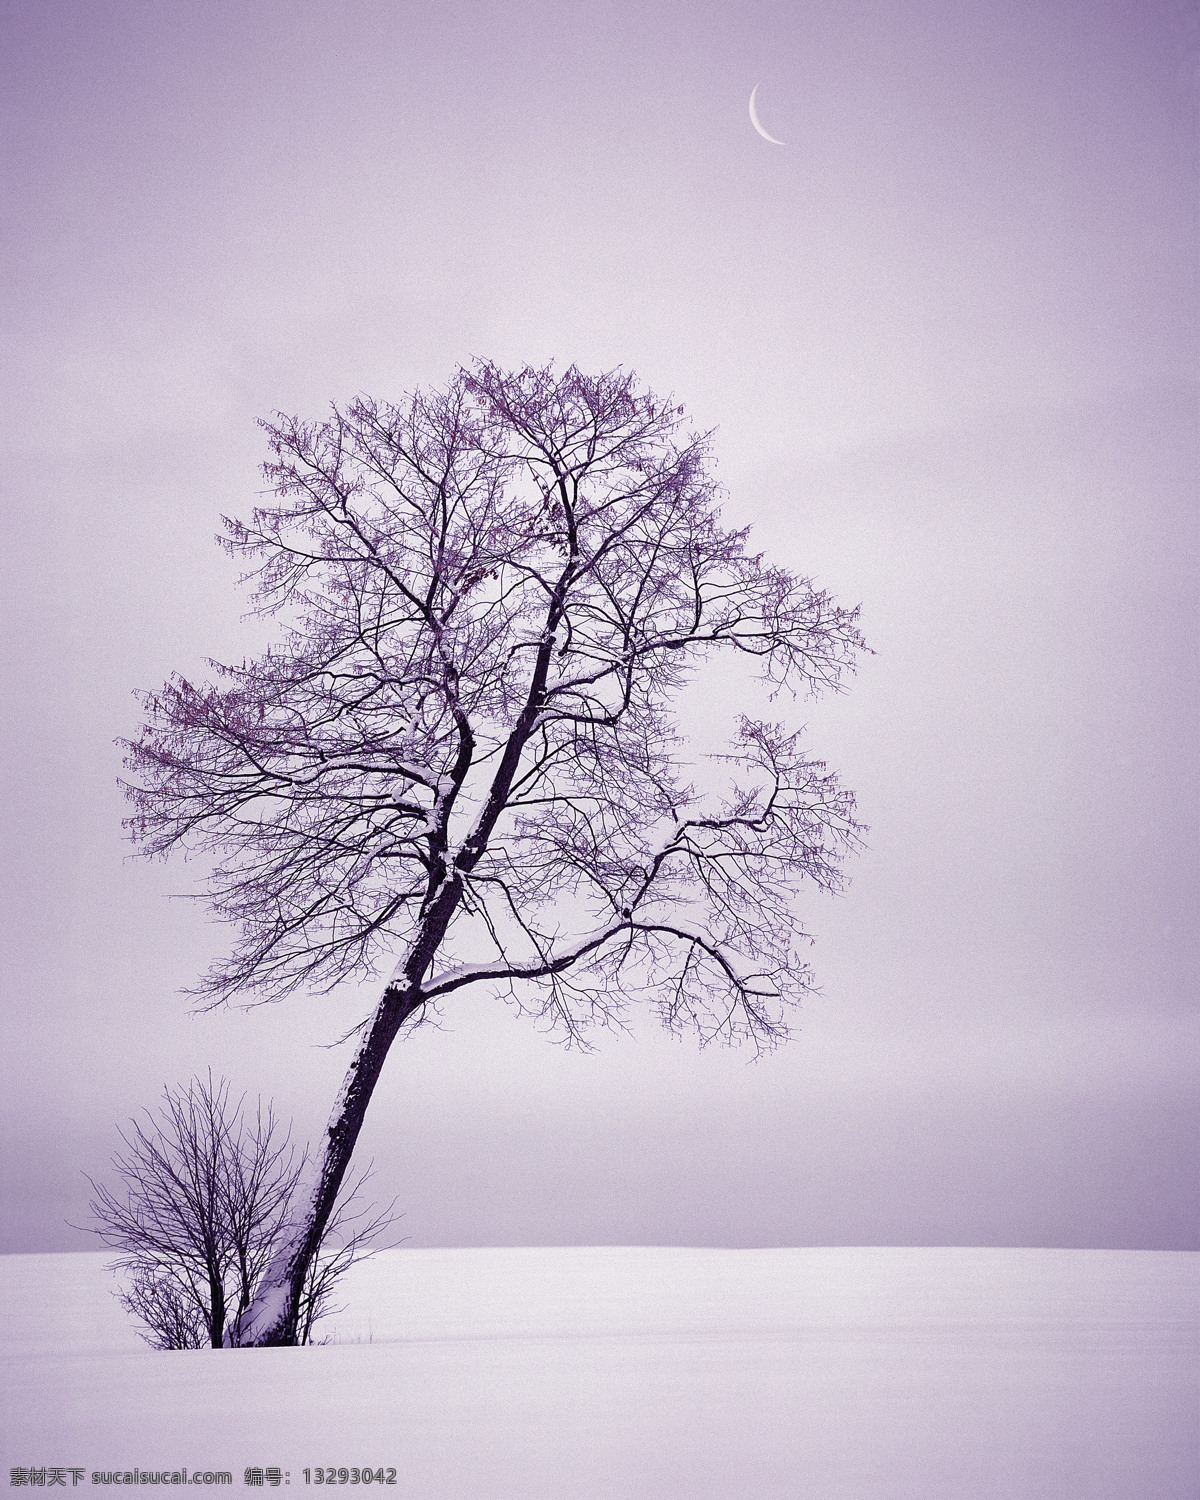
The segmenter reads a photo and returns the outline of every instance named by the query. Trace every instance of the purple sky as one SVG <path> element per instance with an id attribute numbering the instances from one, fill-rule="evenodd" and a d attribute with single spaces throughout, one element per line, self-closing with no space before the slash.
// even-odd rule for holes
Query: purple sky
<path id="1" fill-rule="evenodd" d="M 1189 4 L 919 0 L 910 4 L 440 4 L 240 0 L 3 0 L 3 70 L 3 618 L 3 1250 L 85 1246 L 61 1221 L 86 1214 L 80 1169 L 101 1174 L 127 1116 L 209 1064 L 318 1131 L 348 1058 L 329 1044 L 366 1010 L 367 994 L 193 1018 L 178 995 L 225 940 L 194 903 L 165 901 L 192 873 L 127 863 L 113 738 L 135 728 L 133 690 L 262 643 L 212 539 L 221 514 L 253 503 L 263 449 L 253 420 L 278 408 L 310 417 L 360 390 L 392 398 L 474 356 L 629 367 L 714 427 L 729 520 L 862 611 L 873 656 L 845 698 L 794 712 L 858 796 L 872 835 L 846 898 L 808 903 L 822 994 L 807 1005 L 799 1037 L 763 1063 L 654 1036 L 599 1036 L 595 1055 L 564 1054 L 499 1005 L 467 998 L 392 1053 L 361 1144 L 414 1245 L 514 1243 L 1200 1245 L 1196 1206 L 1197 1036 L 1197 68 L 1200 28 Z M 736 692 L 721 680 L 684 707 L 707 748 Z M 756 82 L 759 115 L 780 148 L 754 134 L 746 104 Z"/>

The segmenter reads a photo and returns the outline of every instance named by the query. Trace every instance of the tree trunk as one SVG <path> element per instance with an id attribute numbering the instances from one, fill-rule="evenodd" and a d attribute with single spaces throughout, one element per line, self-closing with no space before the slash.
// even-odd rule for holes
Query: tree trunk
<path id="1" fill-rule="evenodd" d="M 227 1346 L 293 1345 L 297 1342 L 299 1306 L 307 1269 L 319 1246 L 351 1158 L 368 1105 L 388 1051 L 402 1024 L 420 1004 L 418 984 L 389 985 L 385 990 L 369 1028 L 352 1061 L 330 1119 L 321 1160 L 313 1163 L 298 1186 L 299 1202 L 266 1269 L 249 1309 L 231 1323 L 224 1340 Z"/>
<path id="2" fill-rule="evenodd" d="M 209 1338 L 211 1346 L 215 1348 L 222 1348 L 225 1319 L 225 1304 L 223 1283 L 219 1275 L 214 1271 L 210 1271 L 210 1297 Z"/>
<path id="3" fill-rule="evenodd" d="M 249 1311 L 231 1322 L 224 1341 L 233 1346 L 296 1345 L 299 1310 L 305 1278 L 332 1212 L 381 1068 L 401 1025 L 422 1002 L 421 983 L 440 946 L 463 895 L 463 873 L 477 864 L 509 794 L 521 753 L 542 704 L 554 630 L 562 610 L 557 594 L 551 607 L 547 632 L 540 646 L 526 706 L 510 736 L 487 799 L 472 831 L 449 870 L 444 863 L 445 825 L 443 821 L 438 871 L 432 875 L 420 926 L 409 954 L 384 992 L 368 1030 L 350 1066 L 327 1130 L 323 1157 L 306 1176 L 299 1196 L 302 1206 L 292 1218 L 264 1274 Z M 466 725 L 456 774 L 460 785 L 470 763 L 473 740 Z"/>

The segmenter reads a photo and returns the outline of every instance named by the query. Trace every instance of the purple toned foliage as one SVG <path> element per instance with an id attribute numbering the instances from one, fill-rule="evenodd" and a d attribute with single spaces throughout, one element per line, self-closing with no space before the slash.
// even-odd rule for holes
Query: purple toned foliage
<path id="1" fill-rule="evenodd" d="M 746 550 L 746 533 L 721 528 L 706 436 L 685 433 L 683 409 L 640 390 L 633 376 L 528 368 L 509 374 L 483 362 L 397 407 L 361 398 L 323 423 L 265 423 L 274 456 L 265 468 L 275 501 L 227 527 L 226 548 L 251 565 L 258 611 L 281 622 L 280 643 L 259 660 L 220 668 L 214 686 L 174 679 L 145 700 L 147 727 L 128 749 L 133 838 L 147 855 L 191 847 L 213 854 L 212 905 L 240 934 L 230 957 L 203 981 L 206 1000 L 269 999 L 391 969 L 331 1121 L 326 1163 L 287 1275 L 294 1286 L 326 1200 L 332 1202 L 383 1058 L 401 1023 L 470 983 L 501 986 L 573 1039 L 590 1020 L 616 1021 L 633 1000 L 650 1001 L 669 1027 L 768 1045 L 786 1035 L 786 1008 L 811 985 L 792 897 L 803 880 L 835 889 L 841 857 L 857 836 L 852 797 L 782 726 L 744 719 L 725 757 L 731 780 L 723 800 L 699 795 L 686 779 L 670 706 L 708 654 L 725 648 L 749 658 L 772 692 L 834 689 L 862 646 L 854 611 Z M 267 1341 L 261 1317 L 246 1341 Z"/>

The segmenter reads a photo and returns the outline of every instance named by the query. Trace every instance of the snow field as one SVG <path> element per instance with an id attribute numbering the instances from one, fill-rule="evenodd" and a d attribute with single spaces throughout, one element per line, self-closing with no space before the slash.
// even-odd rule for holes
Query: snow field
<path id="1" fill-rule="evenodd" d="M 383 1493 L 418 1500 L 776 1500 L 1173 1500 L 1200 1495 L 1200 1255 L 1163 1252 L 963 1249 L 818 1249 L 539 1248 L 387 1251 L 344 1282 L 344 1311 L 323 1325 L 331 1344 L 308 1349 L 157 1354 L 143 1345 L 113 1297 L 104 1254 L 0 1257 L 1 1446 L 3 1466 L 79 1466 L 90 1472 L 124 1468 L 229 1469 L 241 1494 L 246 1465 L 280 1467 L 294 1492 L 305 1489 L 305 1467 L 396 1467 L 398 1483 Z"/>

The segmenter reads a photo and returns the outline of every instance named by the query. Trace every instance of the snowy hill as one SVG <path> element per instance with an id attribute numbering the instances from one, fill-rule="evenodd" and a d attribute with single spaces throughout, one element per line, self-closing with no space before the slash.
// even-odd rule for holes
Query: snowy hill
<path id="1" fill-rule="evenodd" d="M 77 1468 L 93 1494 L 92 1472 L 227 1470 L 242 1493 L 246 1466 L 280 1469 L 283 1485 L 314 1490 L 316 1469 L 396 1470 L 391 1495 L 422 1500 L 577 1500 L 810 1500 L 989 1500 L 1169 1500 L 1200 1494 L 1200 1255 L 1162 1252 L 954 1249 L 545 1249 L 391 1250 L 352 1273 L 322 1348 L 161 1354 L 147 1350 L 113 1297 L 104 1254 L 0 1257 L 1 1460 L 6 1468 Z"/>

